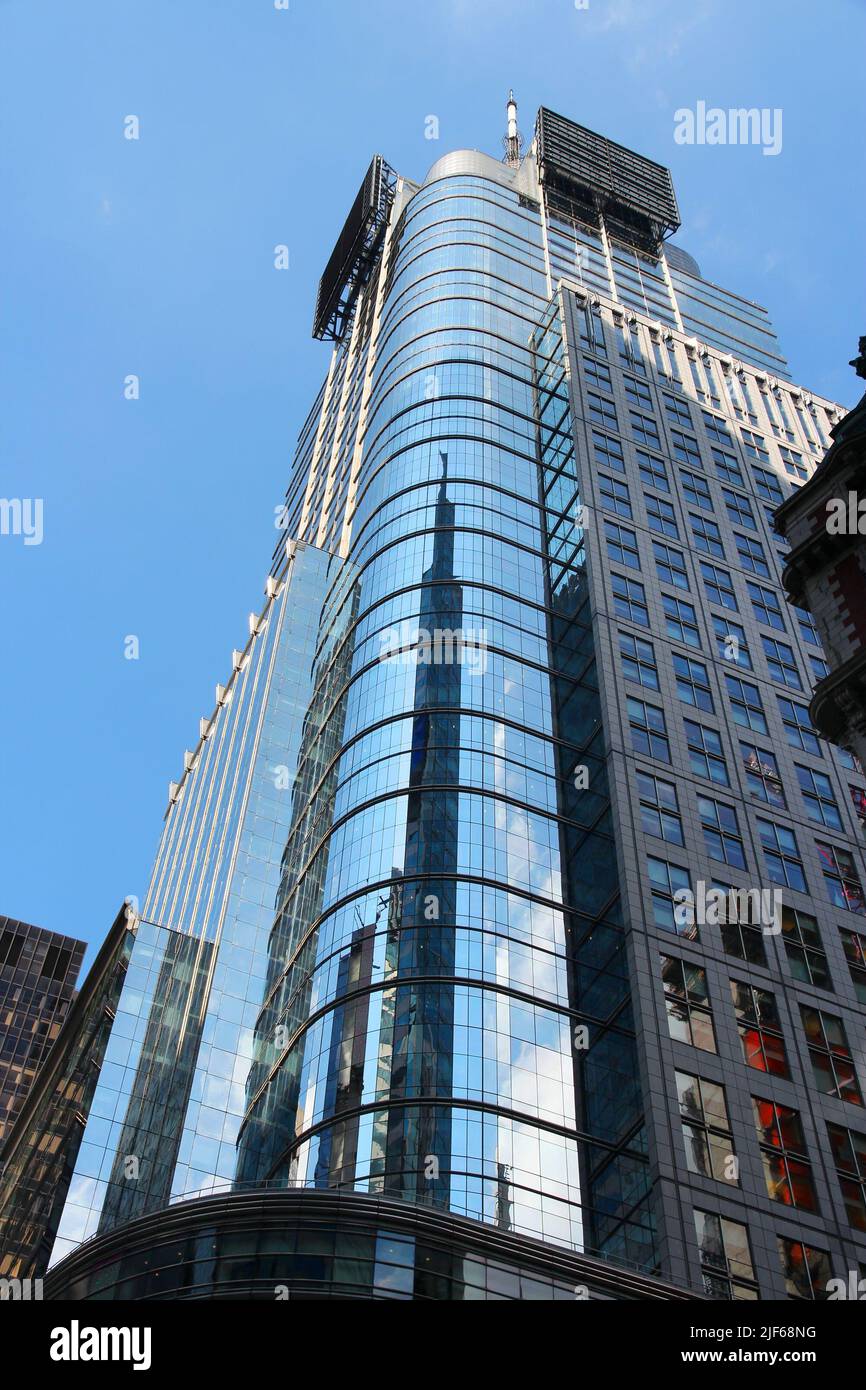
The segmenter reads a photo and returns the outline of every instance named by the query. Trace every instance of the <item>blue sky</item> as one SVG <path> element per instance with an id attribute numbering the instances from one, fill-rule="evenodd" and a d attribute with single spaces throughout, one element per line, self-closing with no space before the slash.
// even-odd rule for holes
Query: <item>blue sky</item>
<path id="1" fill-rule="evenodd" d="M 372 152 L 416 178 L 449 148 L 477 147 L 499 155 L 507 90 L 514 86 L 526 135 L 542 102 L 672 167 L 683 219 L 678 241 L 698 258 L 707 277 L 769 306 L 796 380 L 849 406 L 859 395 L 848 363 L 866 326 L 863 299 L 864 1 L 718 0 L 554 0 L 363 0 L 290 0 L 287 12 L 267 0 L 41 0 L 0 0 L 0 72 L 3 317 L 0 417 L 0 497 L 44 498 L 43 542 L 25 547 L 22 536 L 0 536 L 0 611 L 3 663 L 0 685 L 0 912 L 99 943 L 126 893 L 143 895 L 173 778 L 260 598 L 297 433 L 327 365 L 327 347 L 308 336 L 317 280 Z M 682 146 L 673 142 L 674 110 L 699 102 L 783 109 L 783 148 L 775 158 L 754 147 Z M 272 268 L 277 243 L 290 246 L 289 272 Z M 140 400 L 124 400 L 124 378 L 140 377 Z M 140 118 L 140 140 L 123 139 L 126 116 Z M 124 659 L 124 638 L 139 637 L 139 660 Z M 439 118 L 439 141 L 424 138 L 429 115 Z"/>

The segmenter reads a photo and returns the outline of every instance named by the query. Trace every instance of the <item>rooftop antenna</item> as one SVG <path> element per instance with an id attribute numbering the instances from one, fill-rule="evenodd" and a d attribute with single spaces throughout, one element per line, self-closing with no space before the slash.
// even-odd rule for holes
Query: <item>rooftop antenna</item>
<path id="1" fill-rule="evenodd" d="M 513 168 L 519 167 L 524 143 L 523 136 L 519 133 L 517 123 L 517 105 L 512 88 L 509 93 L 506 109 L 507 117 L 507 131 L 503 141 L 505 153 L 503 162 Z"/>

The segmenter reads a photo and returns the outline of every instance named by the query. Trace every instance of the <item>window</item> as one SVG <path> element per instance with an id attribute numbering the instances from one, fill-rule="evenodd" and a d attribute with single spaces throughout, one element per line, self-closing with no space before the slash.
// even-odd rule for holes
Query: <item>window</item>
<path id="1" fill-rule="evenodd" d="M 752 530 L 757 530 L 757 524 L 748 498 L 726 487 L 722 487 L 722 494 L 730 520 L 735 524 L 744 526 Z"/>
<path id="2" fill-rule="evenodd" d="M 787 473 L 791 476 L 803 481 L 809 478 L 809 472 L 801 455 L 788 447 L 780 446 L 780 454 Z"/>
<path id="3" fill-rule="evenodd" d="M 680 475 L 682 490 L 689 503 L 709 512 L 714 512 L 713 501 L 709 485 L 705 478 L 681 468 Z"/>
<path id="4" fill-rule="evenodd" d="M 662 603 L 666 618 L 666 627 L 667 635 L 688 645 L 699 648 L 701 644 L 695 609 L 691 604 L 674 596 L 662 593 Z"/>
<path id="5" fill-rule="evenodd" d="M 662 975 L 666 1010 L 670 1035 L 673 1039 L 712 1053 L 717 1051 L 711 1012 L 709 1005 L 706 972 L 702 967 L 667 955 L 661 955 Z"/>
<path id="6" fill-rule="evenodd" d="M 840 929 L 840 934 L 851 977 L 855 992 L 859 1001 L 866 1004 L 866 939 L 850 929 Z"/>
<path id="7" fill-rule="evenodd" d="M 849 1223 L 854 1229 L 866 1232 L 866 1135 L 829 1122 L 827 1126 L 833 1157 Z"/>
<path id="8" fill-rule="evenodd" d="M 737 549 L 741 564 L 744 569 L 768 580 L 771 576 L 762 545 L 757 539 L 743 535 L 739 533 L 735 533 Z"/>
<path id="9" fill-rule="evenodd" d="M 587 381 L 593 386 L 611 392 L 612 384 L 609 368 L 605 365 L 587 357 L 584 361 L 584 370 Z"/>
<path id="10" fill-rule="evenodd" d="M 679 699 L 684 703 L 713 714 L 714 710 L 707 668 L 702 662 L 673 652 L 672 659 Z"/>
<path id="11" fill-rule="evenodd" d="M 684 718 L 684 723 L 691 769 L 693 773 L 718 785 L 729 786 L 729 780 L 723 756 L 721 740 L 719 735 L 716 731 Z"/>
<path id="12" fill-rule="evenodd" d="M 618 421 L 616 409 L 614 403 L 600 396 L 592 391 L 587 391 L 587 398 L 590 417 L 594 422 L 608 428 L 618 430 Z"/>
<path id="13" fill-rule="evenodd" d="M 681 589 L 689 590 L 689 582 L 684 557 L 682 553 L 658 541 L 652 541 L 658 574 L 661 580 Z"/>
<path id="14" fill-rule="evenodd" d="M 689 513 L 689 518 L 695 545 L 697 549 L 716 558 L 725 559 L 725 553 L 719 528 L 715 521 Z"/>
<path id="15" fill-rule="evenodd" d="M 752 581 L 747 581 L 746 586 L 752 601 L 753 608 L 757 621 L 782 631 L 786 631 L 777 594 Z"/>
<path id="16" fill-rule="evenodd" d="M 640 562 L 635 532 L 611 522 L 604 521 L 608 553 L 611 560 L 632 568 L 640 570 Z"/>
<path id="17" fill-rule="evenodd" d="M 622 445 L 619 440 L 594 429 L 592 435 L 596 462 L 602 466 L 610 467 L 619 472 L 625 472 L 625 465 Z"/>
<path id="18" fill-rule="evenodd" d="M 777 760 L 774 754 L 751 743 L 741 742 L 740 747 L 747 786 L 752 797 L 776 808 L 783 809 L 786 804 Z"/>
<path id="19" fill-rule="evenodd" d="M 730 573 L 705 561 L 699 561 L 700 568 L 704 583 L 709 599 L 720 606 L 733 611 L 737 611 L 738 607 L 732 580 Z"/>
<path id="20" fill-rule="evenodd" d="M 824 842 L 816 841 L 820 863 L 831 903 L 836 907 L 866 916 L 862 888 L 853 857 L 848 850 Z"/>
<path id="21" fill-rule="evenodd" d="M 763 438 L 750 430 L 742 429 L 741 434 L 744 448 L 746 453 L 755 459 L 769 461 L 769 454 L 766 448 Z"/>
<path id="22" fill-rule="evenodd" d="M 696 941 L 699 936 L 695 922 L 684 920 L 695 915 L 684 912 L 680 902 L 674 903 L 675 895 L 685 891 L 692 892 L 688 872 L 682 867 L 648 855 L 647 861 L 650 884 L 653 921 L 660 928 Z"/>
<path id="23" fill-rule="evenodd" d="M 819 741 L 811 725 L 807 707 L 789 699 L 777 696 L 778 703 L 788 742 L 792 747 L 821 756 L 822 754 Z"/>
<path id="24" fill-rule="evenodd" d="M 754 1301 L 760 1297 L 753 1267 L 747 1227 L 741 1223 L 694 1208 L 694 1217 L 701 1262 L 703 1291 L 710 1299 Z"/>
<path id="25" fill-rule="evenodd" d="M 775 533 L 775 525 L 776 507 L 763 505 L 762 509 L 764 513 L 768 529 L 773 542 L 776 547 L 780 568 L 783 568 L 790 550 L 790 542 L 783 537 Z"/>
<path id="26" fill-rule="evenodd" d="M 645 833 L 678 845 L 684 843 L 675 785 L 653 775 L 637 770 L 636 777 L 641 811 L 642 827 Z"/>
<path id="27" fill-rule="evenodd" d="M 863 1103 L 843 1022 L 839 1017 L 802 1004 L 800 1009 L 816 1086 L 823 1093 L 859 1106 Z"/>
<path id="28" fill-rule="evenodd" d="M 832 990 L 827 958 L 823 948 L 816 918 L 807 912 L 787 906 L 782 907 L 782 937 L 792 975 L 798 981 L 828 990 Z"/>
<path id="29" fill-rule="evenodd" d="M 692 422 L 690 409 L 685 402 L 667 393 L 663 393 L 663 399 L 666 411 L 669 417 L 673 422 L 682 424 L 691 427 Z"/>
<path id="30" fill-rule="evenodd" d="M 669 360 L 670 377 L 671 383 L 681 390 L 683 389 L 682 380 L 679 373 L 676 350 L 676 346 L 672 337 L 666 338 L 666 344 Z"/>
<path id="31" fill-rule="evenodd" d="M 738 378 L 732 374 L 728 366 L 722 365 L 722 373 L 724 386 L 731 406 L 738 419 L 742 419 L 745 412 L 745 399 Z"/>
<path id="32" fill-rule="evenodd" d="M 807 1245 L 802 1242 L 782 1237 L 777 1237 L 782 1268 L 789 1298 L 799 1300 L 822 1301 L 828 1298 L 828 1284 L 832 1274 L 828 1252 Z"/>
<path id="33" fill-rule="evenodd" d="M 743 486 L 744 481 L 740 467 L 735 457 L 721 449 L 713 446 L 711 452 L 715 465 L 716 473 L 723 482 Z"/>
<path id="34" fill-rule="evenodd" d="M 857 758 L 852 754 L 850 750 L 837 745 L 834 750 L 841 765 L 845 768 L 863 775 L 863 769 Z"/>
<path id="35" fill-rule="evenodd" d="M 696 440 L 676 429 L 672 429 L 671 433 L 673 448 L 673 455 L 678 462 L 698 467 L 702 467 L 701 455 Z"/>
<path id="36" fill-rule="evenodd" d="M 829 778 L 824 773 L 796 763 L 795 768 L 807 814 L 812 821 L 832 829 L 842 831 L 842 822 Z"/>
<path id="37" fill-rule="evenodd" d="M 587 304 L 583 308 L 583 322 L 580 328 L 580 339 L 585 350 L 607 358 L 607 349 L 605 341 L 603 323 L 598 306 Z"/>
<path id="38" fill-rule="evenodd" d="M 657 333 L 651 330 L 651 343 L 656 367 L 657 375 L 663 378 L 668 378 L 667 366 L 663 354 L 661 345 Z"/>
<path id="39" fill-rule="evenodd" d="M 748 417 L 752 423 L 757 423 L 757 417 L 755 404 L 753 396 L 753 384 L 743 371 L 737 372 L 737 378 L 740 384 Z"/>
<path id="40" fill-rule="evenodd" d="M 764 857 L 769 877 L 774 884 L 791 888 L 803 892 L 807 891 L 803 867 L 794 833 L 788 828 L 757 817 L 756 824 L 764 852 Z"/>
<path id="41" fill-rule="evenodd" d="M 652 409 L 653 402 L 651 392 L 647 384 L 632 377 L 624 374 L 623 381 L 625 393 L 635 404 L 646 409 Z"/>
<path id="42" fill-rule="evenodd" d="M 738 1186 L 737 1166 L 727 1110 L 724 1087 L 717 1083 L 677 1070 L 676 1077 L 680 1114 L 688 1168 L 694 1173 Z"/>
<path id="43" fill-rule="evenodd" d="M 746 864 L 742 840 L 739 832 L 736 813 L 733 807 L 703 796 L 698 796 L 698 807 L 708 857 L 735 867 L 745 869 Z"/>
<path id="44" fill-rule="evenodd" d="M 778 407 L 778 411 L 782 422 L 782 428 L 788 439 L 793 440 L 796 438 L 793 428 L 789 408 L 790 398 L 785 395 L 779 389 L 775 389 L 773 393 L 774 398 Z M 781 451 L 783 454 L 794 452 L 783 448 Z"/>
<path id="45" fill-rule="evenodd" d="M 774 1200 L 788 1206 L 810 1211 L 818 1209 L 799 1113 L 788 1107 L 767 1100 L 753 1098 L 755 1120 L 768 1195 Z"/>
<path id="46" fill-rule="evenodd" d="M 641 356 L 640 344 L 635 324 L 617 324 L 617 331 L 620 344 L 620 361 L 632 371 L 646 375 L 646 368 Z"/>
<path id="47" fill-rule="evenodd" d="M 649 628 L 649 617 L 643 584 L 618 574 L 611 573 L 611 582 L 614 604 L 614 612 L 618 618 L 632 621 L 644 628 Z"/>
<path id="48" fill-rule="evenodd" d="M 748 670 L 752 670 L 752 662 L 747 641 L 745 630 L 739 623 L 721 615 L 713 614 L 712 618 L 714 633 L 716 637 L 718 654 L 722 660 L 731 661 Z"/>
<path id="49" fill-rule="evenodd" d="M 738 677 L 725 674 L 725 681 L 732 717 L 736 723 L 753 731 L 766 735 L 768 731 L 759 690 L 757 686 Z"/>
<path id="50" fill-rule="evenodd" d="M 670 753 L 664 717 L 662 709 L 643 701 L 627 697 L 627 709 L 631 731 L 632 746 L 635 751 L 669 763 Z"/>
<path id="51" fill-rule="evenodd" d="M 678 539 L 678 530 L 673 507 L 668 501 L 648 494 L 644 494 L 648 525 L 650 529 L 674 539 Z"/>
<path id="52" fill-rule="evenodd" d="M 827 677 L 830 672 L 829 664 L 822 658 L 811 653 L 807 653 L 813 684 L 816 684 Z"/>
<path id="53" fill-rule="evenodd" d="M 753 475 L 757 493 L 776 506 L 780 505 L 783 500 L 783 493 L 778 480 L 774 474 L 762 468 L 753 465 Z"/>
<path id="54" fill-rule="evenodd" d="M 662 461 L 640 449 L 635 449 L 641 480 L 645 485 L 667 493 L 671 490 L 666 471 Z"/>
<path id="55" fill-rule="evenodd" d="M 704 388 L 700 370 L 692 349 L 686 349 L 693 381 L 697 394 L 700 399 L 707 399 L 707 394 Z"/>
<path id="56" fill-rule="evenodd" d="M 623 481 L 604 474 L 599 474 L 599 487 L 602 504 L 604 508 L 630 519 L 632 518 L 632 512 L 627 484 Z"/>
<path id="57" fill-rule="evenodd" d="M 723 444 L 731 442 L 729 431 L 725 421 L 712 415 L 707 410 L 701 410 L 702 417 L 708 435 L 717 442 Z"/>
<path id="58" fill-rule="evenodd" d="M 849 784 L 849 791 L 851 802 L 855 816 L 862 830 L 866 831 L 866 791 L 859 787 Z"/>
<path id="59" fill-rule="evenodd" d="M 762 914 L 748 890 L 739 890 L 713 879 L 711 888 L 726 895 L 719 923 L 723 948 L 726 953 L 747 963 L 764 967 L 767 963 L 763 937 L 764 924 L 761 919 Z"/>
<path id="60" fill-rule="evenodd" d="M 787 1077 L 789 1073 L 783 1035 L 774 996 L 770 993 L 751 984 L 731 979 L 730 985 L 744 1060 L 747 1066 L 776 1076 Z"/>
<path id="61" fill-rule="evenodd" d="M 820 640 L 816 626 L 809 612 L 796 606 L 792 605 L 803 640 L 815 646 L 821 646 Z"/>
<path id="62" fill-rule="evenodd" d="M 654 420 L 641 414 L 634 410 L 630 410 L 630 417 L 633 435 L 636 441 L 649 448 L 661 449 L 661 442 L 656 424 Z"/>
<path id="63" fill-rule="evenodd" d="M 650 642 L 639 638 L 630 633 L 619 631 L 619 644 L 623 669 L 626 678 L 644 687 L 655 690 L 659 690 L 659 681 L 653 646 Z"/>
<path id="64" fill-rule="evenodd" d="M 796 664 L 794 653 L 791 647 L 777 639 L 762 635 L 761 639 L 771 679 L 778 683 L 794 689 L 802 689 L 802 685 Z"/>

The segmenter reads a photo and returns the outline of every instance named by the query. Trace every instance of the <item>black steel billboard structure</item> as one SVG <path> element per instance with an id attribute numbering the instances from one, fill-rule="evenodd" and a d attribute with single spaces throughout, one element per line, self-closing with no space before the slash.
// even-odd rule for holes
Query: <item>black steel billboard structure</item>
<path id="1" fill-rule="evenodd" d="M 396 183 L 396 175 L 380 155 L 375 155 L 370 165 L 319 283 L 313 326 L 313 338 L 340 341 L 346 333 L 359 292 L 367 280 L 380 250 Z"/>
<path id="2" fill-rule="evenodd" d="M 652 251 L 680 226 L 680 215 L 669 169 L 555 113 L 542 106 L 536 119 L 536 150 L 540 176 L 551 206 L 596 224 L 602 214 L 612 235 Z"/>

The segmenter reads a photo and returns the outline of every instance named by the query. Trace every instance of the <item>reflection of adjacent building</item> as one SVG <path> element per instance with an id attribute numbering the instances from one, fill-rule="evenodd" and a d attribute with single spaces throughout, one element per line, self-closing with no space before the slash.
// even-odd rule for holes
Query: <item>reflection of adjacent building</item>
<path id="1" fill-rule="evenodd" d="M 775 525 L 791 546 L 783 579 L 791 602 L 810 613 L 820 634 L 829 667 L 817 684 L 812 697 L 811 716 L 816 728 L 828 739 L 847 748 L 866 766 L 866 395 L 859 404 L 830 430 L 833 442 L 813 476 L 778 509 Z M 866 377 L 866 338 L 860 339 L 860 356 L 852 364 L 860 377 Z M 851 791 L 862 824 L 863 796 L 860 787 Z"/>
<path id="2" fill-rule="evenodd" d="M 234 654 L 229 680 L 217 688 L 214 712 L 201 722 L 196 747 L 185 755 L 183 777 L 171 786 L 165 826 L 147 895 L 132 929 L 117 923 L 81 995 L 92 1001 L 86 1010 L 78 1003 L 51 1059 L 53 1091 L 44 1090 L 36 1117 L 25 1112 L 6 1145 L 9 1158 L 0 1191 L 0 1220 L 23 1224 L 29 1251 L 38 1250 L 36 1274 L 87 1239 L 194 1192 L 228 1187 L 234 1179 L 253 1024 L 259 1008 L 268 961 L 267 942 L 288 826 L 303 722 L 307 713 L 321 608 L 336 564 L 328 553 L 300 544 L 290 548 L 268 585 L 264 610 L 251 618 L 248 643 Z M 61 1166 L 45 1165 L 39 1151 L 38 1124 L 46 1125 Z M 63 1110 L 49 1118 L 57 1093 L 77 1098 L 72 1125 Z M 53 1182 L 55 1190 L 23 1217 L 23 1203 L 35 1190 L 47 1195 Z"/>

